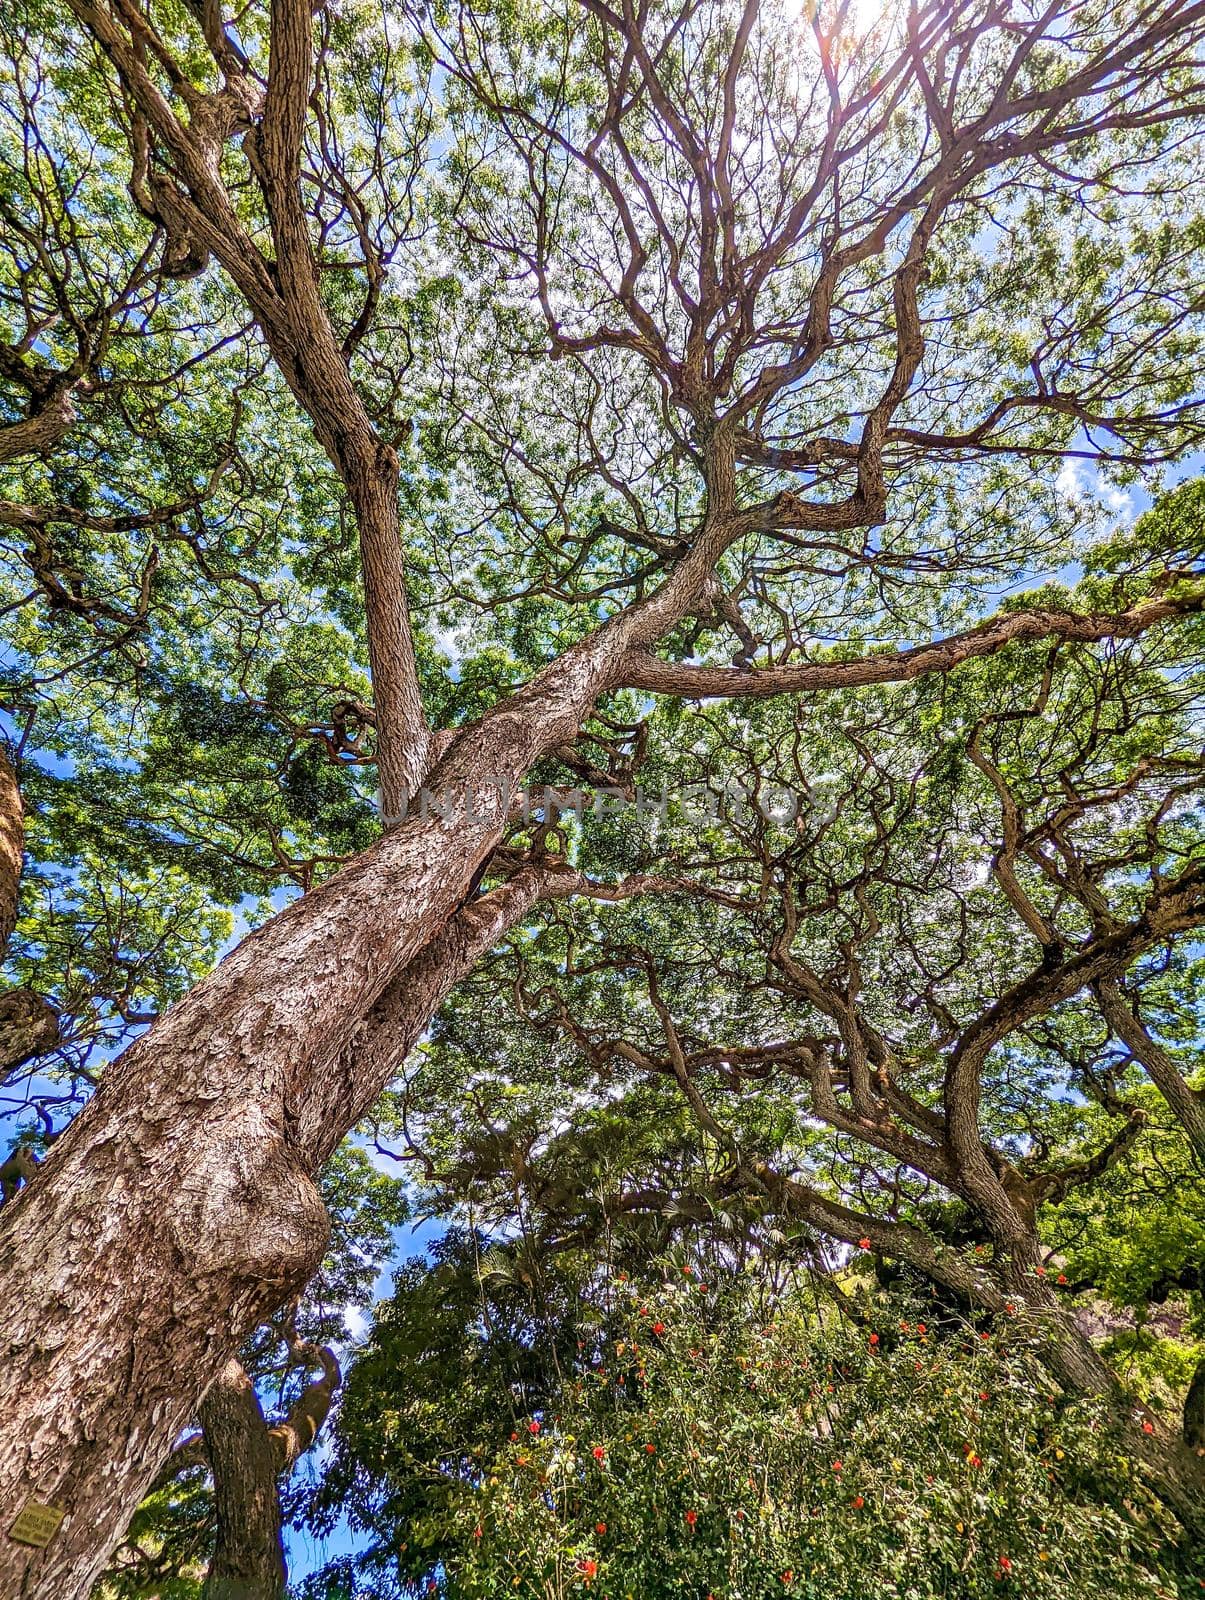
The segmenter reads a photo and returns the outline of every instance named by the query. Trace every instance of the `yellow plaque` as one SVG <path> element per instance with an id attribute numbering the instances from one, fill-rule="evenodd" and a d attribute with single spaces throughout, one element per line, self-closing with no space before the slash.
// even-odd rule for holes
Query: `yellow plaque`
<path id="1" fill-rule="evenodd" d="M 65 1516 L 65 1511 L 57 1507 L 44 1505 L 30 1498 L 24 1505 L 9 1530 L 9 1536 L 12 1540 L 41 1549 L 46 1547 L 57 1532 Z"/>

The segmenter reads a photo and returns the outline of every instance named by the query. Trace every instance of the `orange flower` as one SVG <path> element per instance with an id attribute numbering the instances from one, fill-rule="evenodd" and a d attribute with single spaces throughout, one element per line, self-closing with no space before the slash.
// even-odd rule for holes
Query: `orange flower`
<path id="1" fill-rule="evenodd" d="M 1060 1273 L 1055 1281 L 1060 1285 L 1066 1285 L 1068 1281 L 1066 1276 L 1064 1273 Z"/>
<path id="2" fill-rule="evenodd" d="M 782 1581 L 784 1585 L 792 1584 L 794 1577 L 793 1569 L 787 1569 L 782 1575 Z"/>
<path id="3" fill-rule="evenodd" d="M 685 1512 L 685 1520 L 688 1526 L 693 1528 L 696 1524 L 698 1519 L 698 1513 L 692 1509 Z"/>
<path id="4" fill-rule="evenodd" d="M 869 1238 L 863 1238 L 858 1240 L 858 1249 L 867 1250 L 871 1248 L 871 1242 Z"/>
<path id="5" fill-rule="evenodd" d="M 645 1448 L 646 1453 L 650 1454 L 650 1455 L 655 1453 L 655 1446 L 651 1443 L 646 1443 Z"/>
<path id="6" fill-rule="evenodd" d="M 840 1473 L 843 1469 L 843 1465 L 842 1461 L 838 1459 L 832 1463 L 832 1471 L 835 1473 Z"/>
<path id="7" fill-rule="evenodd" d="M 597 1574 L 597 1563 L 592 1559 L 586 1558 L 577 1562 L 577 1570 L 585 1579 L 590 1580 Z"/>
<path id="8" fill-rule="evenodd" d="M 605 1535 L 607 1528 L 606 1523 L 601 1521 L 596 1524 L 595 1532 L 600 1536 Z"/>
<path id="9" fill-rule="evenodd" d="M 880 1342 L 879 1335 L 873 1332 L 869 1335 L 868 1342 L 871 1347 L 877 1346 Z"/>
<path id="10" fill-rule="evenodd" d="M 864 1496 L 858 1495 L 853 1498 L 851 1503 L 854 1509 L 861 1509 L 864 1505 Z"/>
<path id="11" fill-rule="evenodd" d="M 1142 1431 L 1146 1434 L 1153 1434 L 1154 1430 L 1153 1424 L 1148 1420 L 1144 1420 L 1142 1424 Z"/>

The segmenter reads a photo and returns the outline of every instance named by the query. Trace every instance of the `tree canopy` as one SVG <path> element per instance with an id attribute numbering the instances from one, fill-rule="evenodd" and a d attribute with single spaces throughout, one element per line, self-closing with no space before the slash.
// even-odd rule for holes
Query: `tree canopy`
<path id="1" fill-rule="evenodd" d="M 870 1452 L 860 1508 L 902 1519 L 933 1592 L 1055 1592 L 1086 1561 L 1102 1594 L 1191 1581 L 1203 1485 L 1201 950 L 1202 312 L 1203 3 L 997 0 L 360 5 L 357 1 L 17 0 L 0 23 L 0 702 L 0 910 L 7 942 L 0 1034 L 12 1144 L 0 1217 L 0 1278 L 15 1308 L 4 1369 L 3 1495 L 66 1512 L 46 1550 L 7 1540 L 0 1571 L 20 1600 L 283 1585 L 278 1520 L 379 1514 L 365 1596 L 433 1583 L 456 1596 L 673 1582 L 757 1595 L 902 1582 L 886 1535 L 849 1571 L 854 1524 L 804 1559 L 806 1500 L 833 1496 L 830 1442 L 878 1405 L 917 1465 L 928 1401 L 900 1390 L 907 1340 L 864 1360 L 866 1334 L 932 1313 L 935 1383 L 1012 1397 L 981 1415 L 999 1471 L 949 1537 L 965 1474 L 933 1493 Z M 738 1546 L 647 1477 L 619 1480 L 625 1410 L 588 1380 L 606 1342 L 632 1342 L 614 1272 L 653 1292 L 682 1260 L 726 1285 L 697 1341 L 712 1375 L 691 1401 L 688 1334 L 649 1347 L 649 1402 L 662 1427 L 744 1430 L 765 1458 L 766 1543 L 715 1576 L 700 1554 Z M 631 1551 L 589 1540 L 593 1503 L 528 1506 L 519 1446 L 604 1481 Z M 406 1273 L 358 1358 L 346 1318 L 368 1306 L 409 1205 L 446 1221 L 444 1256 Z M 426 1456 L 391 1388 L 396 1357 L 455 1454 Z M 808 1409 L 801 1371 L 852 1362 L 832 1416 Z M 324 1483 L 287 1480 L 335 1406 L 336 1443 Z M 743 1462 L 715 1450 L 708 1506 L 734 1506 Z M 548 1406 L 563 1417 L 538 1446 L 497 1434 Z M 757 1354 L 751 1306 L 781 1306 L 781 1333 Z M 607 1470 L 555 1443 L 593 1430 Z M 768 1362 L 764 1409 L 734 1364 Z M 312 1593 L 361 1593 L 347 1563 Z M 1038 1567 L 1044 1518 L 1066 1536 Z"/>

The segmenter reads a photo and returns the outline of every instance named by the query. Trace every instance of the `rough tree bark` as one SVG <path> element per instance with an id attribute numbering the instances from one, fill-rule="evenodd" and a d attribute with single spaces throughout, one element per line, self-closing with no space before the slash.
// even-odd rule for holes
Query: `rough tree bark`
<path id="1" fill-rule="evenodd" d="M 24 986 L 0 992 L 0 1077 L 53 1048 L 59 1037 L 59 1015 L 42 996 Z M 17 921 L 19 889 L 24 857 L 24 812 L 16 772 L 5 744 L 0 739 L 0 954 L 6 947 Z"/>
<path id="2" fill-rule="evenodd" d="M 214 1552 L 203 1591 L 206 1600 L 280 1600 L 286 1589 L 286 1567 L 283 1550 L 275 1452 L 255 1388 L 238 1359 L 229 1359 L 201 1403 L 200 1414 L 207 1453 L 212 1464 L 217 1534 Z"/>
<path id="3" fill-rule="evenodd" d="M 930 230 L 959 187 L 1012 152 L 1064 150 L 1092 121 L 1059 114 L 1071 102 L 1143 82 L 1163 61 L 1162 44 L 1205 14 L 1200 3 L 1158 10 L 1141 35 L 1096 53 L 1075 75 L 1015 105 L 1003 91 L 988 114 L 943 136 L 931 170 L 825 257 L 796 353 L 745 388 L 739 411 L 717 423 L 717 396 L 731 389 L 739 342 L 713 383 L 709 328 L 732 320 L 744 291 L 729 280 L 741 253 L 725 247 L 722 278 L 706 267 L 680 362 L 624 282 L 625 307 L 637 326 L 621 342 L 649 356 L 701 441 L 708 517 L 682 539 L 688 553 L 653 598 L 622 613 L 453 740 L 429 781 L 472 798 L 441 817 L 413 817 L 246 941 L 112 1066 L 99 1093 L 58 1142 L 36 1179 L 0 1217 L 0 1294 L 9 1310 L 0 1373 L 0 1503 L 16 1511 L 28 1496 L 64 1508 L 65 1522 L 44 1553 L 0 1539 L 0 1592 L 14 1600 L 77 1600 L 89 1587 L 169 1448 L 243 1335 L 301 1287 L 322 1255 L 328 1225 L 312 1173 L 373 1097 L 396 1057 L 360 1030 L 364 1016 L 405 1017 L 396 1042 L 424 1024 L 461 958 L 490 935 L 495 897 L 464 908 L 475 875 L 500 838 L 511 790 L 542 754 L 574 739 L 596 699 L 698 601 L 718 557 L 740 535 L 779 529 L 833 533 L 876 526 L 886 513 L 882 448 L 924 351 L 917 297 Z M 303 127 L 311 90 L 313 10 L 302 0 L 276 0 L 267 78 L 246 72 L 215 7 L 200 8 L 221 87 L 202 93 L 184 71 L 159 70 L 168 54 L 143 7 L 69 0 L 71 12 L 112 63 L 129 125 L 134 199 L 189 255 L 216 257 L 253 312 L 277 363 L 341 476 L 359 522 L 385 808 L 425 769 L 430 739 L 417 687 L 397 539 L 396 462 L 373 428 L 323 308 L 300 190 Z M 786 386 L 805 376 L 833 341 L 831 310 L 841 274 L 875 258 L 909 212 L 919 219 L 893 281 L 896 360 L 857 442 L 826 441 L 826 450 L 849 449 L 850 497 L 818 503 L 789 492 L 737 513 L 735 430 Z M 237 136 L 261 193 L 273 244 L 271 260 L 248 233 L 222 172 Z M 742 319 L 810 216 L 801 201 L 750 268 Z M 637 29 L 628 42 L 651 93 L 660 87 Z M 556 353 L 572 351 L 575 340 L 551 328 Z M 712 182 L 701 151 L 694 162 L 699 184 Z M 819 458 L 803 452 L 794 463 L 809 472 Z M 592 8 L 608 28 L 611 8 Z"/>
<path id="4" fill-rule="evenodd" d="M 328 1415 L 342 1378 L 339 1364 L 330 1348 L 314 1346 L 298 1338 L 291 1317 L 285 1329 L 292 1364 L 321 1367 L 322 1376 L 307 1385 L 283 1422 L 268 1427 L 251 1378 L 237 1359 L 229 1359 L 200 1405 L 201 1437 L 184 1442 L 174 1454 L 188 1467 L 203 1461 L 212 1476 L 217 1538 L 203 1593 L 206 1600 L 279 1600 L 287 1588 L 287 1565 L 281 1533 L 279 1481 L 314 1443 Z M 170 1459 L 159 1481 L 173 1476 Z"/>
<path id="5" fill-rule="evenodd" d="M 428 781 L 463 799 L 445 815 L 415 815 L 247 940 L 112 1065 L 98 1094 L 59 1140 L 36 1180 L 0 1217 L 0 1292 L 9 1306 L 0 1379 L 0 1503 L 19 1509 L 27 1498 L 64 1507 L 67 1519 L 44 1553 L 7 1540 L 0 1544 L 0 1588 L 16 1600 L 84 1595 L 213 1375 L 248 1331 L 303 1287 L 322 1256 L 329 1225 L 312 1173 L 370 1100 L 348 1097 L 338 1127 L 329 1120 L 328 1094 L 357 1025 L 394 976 L 444 929 L 500 835 L 511 794 L 540 753 L 574 738 L 595 697 L 619 677 L 627 650 L 649 644 L 687 608 L 741 522 L 733 516 L 709 520 L 675 573 L 644 605 L 621 614 L 456 738 Z M 424 1026 L 445 982 L 430 972 L 417 1026 Z"/>

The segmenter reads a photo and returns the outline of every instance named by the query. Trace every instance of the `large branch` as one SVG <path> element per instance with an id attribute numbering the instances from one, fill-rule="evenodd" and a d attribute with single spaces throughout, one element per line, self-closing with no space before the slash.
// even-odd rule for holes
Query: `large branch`
<path id="1" fill-rule="evenodd" d="M 312 67 L 312 11 L 295 0 L 277 0 L 272 7 L 268 87 L 263 95 L 250 75 L 234 73 L 214 95 L 195 90 L 176 66 L 175 87 L 189 105 L 189 122 L 182 121 L 149 72 L 147 55 L 171 59 L 148 22 L 122 0 L 111 6 L 71 0 L 72 10 L 109 56 L 137 113 L 131 136 L 133 190 L 143 207 L 172 232 L 195 239 L 223 265 L 263 330 L 274 359 L 344 483 L 354 510 L 360 543 L 369 655 L 378 721 L 378 779 L 385 812 L 399 815 L 428 767 L 429 731 L 421 700 L 405 584 L 397 503 L 399 468 L 395 450 L 379 437 L 350 375 L 346 358 L 322 300 L 300 192 L 301 154 Z M 271 225 L 275 259 L 269 262 L 254 243 L 221 179 L 223 148 L 232 133 L 242 132 Z M 170 152 L 170 173 L 156 169 L 157 145 Z"/>
<path id="2" fill-rule="evenodd" d="M 1127 1002 L 1113 977 L 1102 979 L 1093 988 L 1104 1017 L 1114 1034 L 1145 1070 L 1184 1129 L 1198 1155 L 1205 1161 L 1205 1093 L 1190 1086 L 1169 1054 L 1150 1034 L 1139 1017 L 1136 1006 Z"/>
<path id="3" fill-rule="evenodd" d="M 991 655 L 1011 643 L 1051 638 L 1081 642 L 1097 642 L 1106 638 L 1136 637 L 1164 619 L 1199 613 L 1205 608 L 1205 588 L 1188 588 L 1180 594 L 1145 600 L 1121 612 L 1091 613 L 1063 612 L 1038 607 L 1006 613 L 939 642 L 852 659 L 745 670 L 723 667 L 681 665 L 665 661 L 648 651 L 631 652 L 622 665 L 622 686 L 662 694 L 691 698 L 736 698 L 839 689 L 909 680 L 932 673 L 947 673 L 966 661 Z"/>
<path id="4" fill-rule="evenodd" d="M 949 1058 L 945 1075 L 944 1102 L 949 1150 L 972 1200 L 990 1224 L 1007 1233 L 1015 1226 L 1015 1212 L 982 1146 L 979 1127 L 982 1069 L 992 1049 L 1015 1030 L 1091 985 L 1116 976 L 1149 947 L 1161 940 L 1205 924 L 1205 865 L 1194 865 L 1159 887 L 1137 919 L 1090 939 L 1057 965 L 1043 965 L 1013 986 L 965 1031 Z"/>

